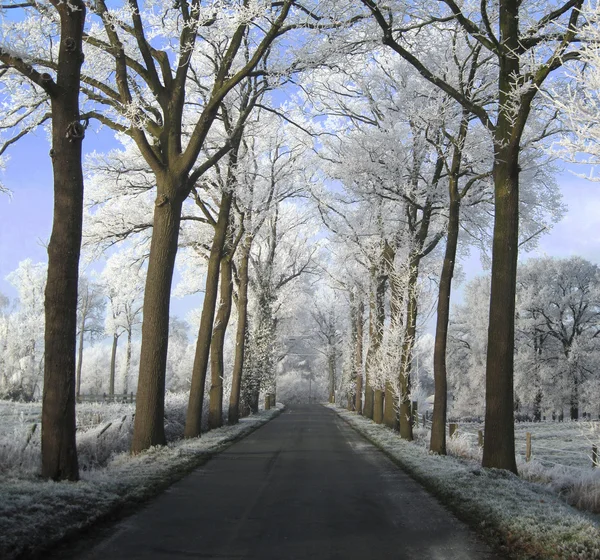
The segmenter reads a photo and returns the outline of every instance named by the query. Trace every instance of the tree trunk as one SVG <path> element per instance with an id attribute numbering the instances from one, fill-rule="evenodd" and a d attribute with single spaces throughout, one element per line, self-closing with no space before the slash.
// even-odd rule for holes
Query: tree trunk
<path id="1" fill-rule="evenodd" d="M 83 128 L 80 122 L 79 101 L 80 75 L 82 56 L 82 35 L 86 12 L 85 5 L 78 0 L 56 6 L 60 16 L 61 40 L 59 48 L 56 81 L 57 91 L 51 97 L 52 121 L 52 154 L 54 182 L 54 210 L 52 232 L 48 248 L 48 273 L 45 294 L 45 346 L 41 444 L 42 456 L 42 477 L 57 480 L 79 480 L 75 433 L 75 409 L 77 302 L 78 274 L 82 229 L 84 183 L 81 164 Z M 71 49 L 71 39 L 76 47 Z"/>
<path id="2" fill-rule="evenodd" d="M 192 375 L 192 380 L 184 435 L 189 438 L 200 436 L 205 383 L 215 311 L 218 289 L 219 272 L 222 254 L 225 243 L 233 195 L 228 191 L 223 191 L 221 198 L 218 219 L 215 225 L 215 231 L 210 254 L 207 273 L 205 292 Z"/>
<path id="3" fill-rule="evenodd" d="M 495 201 L 495 214 L 490 305 L 490 318 L 488 334 L 488 347 L 486 369 L 486 401 L 485 434 L 482 466 L 506 469 L 516 473 L 514 437 L 513 363 L 514 343 L 514 324 L 518 239 L 518 150 L 501 147 L 494 163 Z"/>
<path id="4" fill-rule="evenodd" d="M 178 183 L 167 177 L 158 182 L 157 199 L 155 205 L 152 236 L 144 295 L 141 350 L 132 449 L 132 453 L 138 453 L 156 445 L 166 444 L 164 429 L 164 405 L 165 377 L 168 345 L 170 296 L 179 232 L 180 219 L 183 200 L 178 191 Z"/>
<path id="5" fill-rule="evenodd" d="M 250 250 L 252 239 L 248 237 L 245 241 L 242 250 L 239 269 L 239 277 L 238 300 L 237 305 L 238 317 L 236 337 L 236 347 L 232 378 L 232 385 L 230 397 L 228 417 L 228 423 L 232 425 L 238 423 L 240 415 L 240 397 L 242 376 L 244 365 L 247 329 L 247 315 L 249 275 L 248 271 Z"/>
<path id="6" fill-rule="evenodd" d="M 110 371 L 109 390 L 109 396 L 114 398 L 115 390 L 115 381 L 116 361 L 116 357 L 118 342 L 119 335 L 116 333 L 113 334 L 113 339 L 111 355 Z"/>
<path id="7" fill-rule="evenodd" d="M 130 371 L 131 364 L 132 344 L 132 327 L 130 326 L 127 332 L 126 360 L 124 376 L 123 385 L 123 394 L 126 395 L 128 391 L 128 386 Z"/>
<path id="8" fill-rule="evenodd" d="M 220 302 L 213 328 L 210 353 L 211 365 L 211 382 L 209 406 L 209 430 L 223 426 L 223 410 L 224 344 L 226 331 L 230 317 L 232 305 L 232 293 L 233 289 L 231 256 L 229 252 L 232 248 L 227 248 L 224 256 L 221 260 L 220 271 Z"/>
<path id="9" fill-rule="evenodd" d="M 447 239 L 438 295 L 437 318 L 434 351 L 434 403 L 430 444 L 430 452 L 446 455 L 447 382 L 446 359 L 451 290 L 456 258 L 459 233 L 460 215 L 460 197 L 458 185 L 464 143 L 468 130 L 468 113 L 463 112 L 463 116 L 453 153 L 449 176 L 449 210 Z"/>
<path id="10" fill-rule="evenodd" d="M 385 310 L 384 305 L 385 301 L 386 277 L 378 274 L 373 277 L 374 284 L 370 307 L 369 344 L 366 361 L 366 378 L 365 403 L 363 415 L 374 420 L 375 410 L 375 392 L 371 384 L 371 380 L 373 375 L 376 360 L 383 336 L 383 329 L 385 317 Z"/>
<path id="11" fill-rule="evenodd" d="M 394 264 L 395 254 L 388 256 L 388 263 L 391 295 L 390 304 L 390 330 L 394 338 L 399 335 L 403 322 L 403 288 L 402 284 L 394 270 Z M 396 431 L 399 429 L 399 414 L 397 402 L 398 396 L 392 382 L 387 381 L 385 386 L 383 423 L 388 427 Z"/>
<path id="12" fill-rule="evenodd" d="M 577 376 L 577 372 L 573 376 L 573 384 L 571 392 L 570 407 L 570 419 L 573 421 L 578 421 L 579 417 L 579 385 Z"/>
<path id="13" fill-rule="evenodd" d="M 410 257 L 409 268 L 409 276 L 407 290 L 408 296 L 406 318 L 406 327 L 402 349 L 401 368 L 399 380 L 400 396 L 400 419 L 399 421 L 401 437 L 409 441 L 413 441 L 413 424 L 410 394 L 410 378 L 412 355 L 416 334 L 416 324 L 418 312 L 418 299 L 417 288 L 420 260 L 420 255 L 414 254 Z"/>
<path id="14" fill-rule="evenodd" d="M 384 400 L 384 392 L 377 388 L 374 392 L 374 404 L 373 419 L 375 423 L 380 424 L 383 422 Z"/>
<path id="15" fill-rule="evenodd" d="M 335 373 L 336 367 L 336 362 L 335 357 L 332 352 L 334 352 L 333 345 L 330 344 L 330 354 L 328 358 L 329 380 L 329 403 L 335 403 L 336 401 L 335 397 L 336 379 Z"/>
<path id="16" fill-rule="evenodd" d="M 76 396 L 78 397 L 80 396 L 81 384 L 82 362 L 83 356 L 84 334 L 84 327 L 83 323 L 80 327 L 81 329 L 79 334 L 78 353 L 76 375 Z"/>
<path id="17" fill-rule="evenodd" d="M 355 409 L 358 414 L 362 414 L 362 401 L 363 379 L 362 371 L 363 367 L 363 331 L 364 303 L 361 298 L 357 306 L 356 325 L 356 346 L 355 350 L 354 361 L 356 372 L 356 394 Z"/>

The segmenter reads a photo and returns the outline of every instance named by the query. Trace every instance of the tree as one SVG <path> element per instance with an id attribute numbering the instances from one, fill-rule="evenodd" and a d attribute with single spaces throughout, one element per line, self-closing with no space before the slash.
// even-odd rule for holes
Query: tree
<path id="1" fill-rule="evenodd" d="M 39 100 L 41 91 L 51 100 L 48 114 L 46 102 L 39 101 L 39 105 L 44 105 L 44 115 L 40 120 L 52 119 L 52 147 L 49 153 L 53 164 L 54 186 L 54 211 L 52 231 L 48 249 L 48 274 L 45 298 L 45 339 L 44 382 L 42 416 L 42 476 L 56 480 L 75 480 L 79 478 L 75 439 L 75 361 L 77 318 L 77 292 L 83 206 L 82 141 L 87 123 L 81 119 L 79 101 L 81 66 L 84 60 L 82 46 L 86 7 L 82 0 L 72 0 L 66 3 L 58 0 L 49 0 L 49 4 L 25 4 L 25 16 L 30 24 L 35 20 L 34 9 L 45 10 L 60 21 L 53 28 L 54 38 L 58 39 L 58 56 L 50 67 L 55 73 L 55 77 L 46 71 L 47 66 L 39 62 L 35 52 L 20 51 L 15 48 L 21 41 L 10 42 L 11 34 L 7 31 L 0 46 L 0 61 L 8 71 L 7 77 L 22 76 L 26 83 L 25 87 Z M 18 103 L 17 109 L 10 112 L 17 124 L 24 121 Z M 30 130 L 26 126 L 4 145 L 9 145 Z M 4 5 L 3 8 L 24 8 L 22 3 Z"/>
<path id="2" fill-rule="evenodd" d="M 340 320 L 336 307 L 340 307 L 335 294 L 325 292 L 314 305 L 311 315 L 315 325 L 314 333 L 322 349 L 320 351 L 325 359 L 328 375 L 329 400 L 330 404 L 336 402 L 338 359 L 340 352 L 339 347 L 341 343 Z"/>
<path id="3" fill-rule="evenodd" d="M 15 310 L 11 313 L 3 313 L 4 332 L 2 357 L 3 365 L 3 374 L 6 394 L 15 398 L 29 401 L 39 397 L 43 390 L 43 368 L 45 352 L 44 339 L 44 294 L 48 267 L 43 263 L 34 263 L 29 259 L 20 262 L 17 268 L 7 276 L 7 280 L 16 288 L 18 295 Z M 4 299 L 5 308 L 8 312 L 8 300 Z"/>
<path id="4" fill-rule="evenodd" d="M 126 357 L 123 372 L 123 394 L 128 393 L 129 385 L 132 355 L 132 339 L 135 329 L 141 322 L 142 308 L 142 300 L 145 276 L 145 268 L 142 260 L 130 246 L 110 256 L 102 273 L 102 280 L 109 304 L 110 313 L 106 315 L 105 328 L 106 333 L 113 337 L 113 341 L 109 393 L 113 397 L 115 384 L 117 342 L 122 334 L 127 333 Z"/>
<path id="5" fill-rule="evenodd" d="M 404 5 L 389 7 L 372 0 L 363 0 L 382 32 L 382 42 L 412 64 L 427 81 L 440 88 L 477 117 L 493 136 L 494 155 L 493 174 L 495 194 L 495 214 L 492 259 L 492 283 L 490 301 L 490 321 L 486 373 L 486 434 L 482 466 L 502 468 L 516 472 L 514 449 L 513 390 L 514 317 L 518 245 L 519 165 L 520 146 L 534 99 L 548 77 L 567 60 L 580 57 L 570 47 L 577 37 L 580 12 L 583 0 L 552 3 L 541 10 L 515 0 L 500 0 L 497 12 L 489 13 L 484 2 L 480 11 L 462 7 L 453 0 L 444 0 L 439 4 L 446 9 L 432 16 L 430 5 L 410 7 L 412 18 L 405 30 L 392 22 L 407 20 L 391 17 L 394 8 L 403 9 Z M 484 50 L 497 60 L 498 68 L 497 78 L 498 94 L 493 111 L 481 105 L 479 99 L 464 94 L 449 79 L 433 70 L 416 54 L 419 37 L 417 31 L 440 21 L 454 21 L 470 39 L 479 43 Z"/>
<path id="6" fill-rule="evenodd" d="M 76 370 L 76 397 L 80 396 L 84 341 L 86 333 L 91 340 L 96 336 L 103 334 L 102 322 L 106 303 L 104 294 L 100 285 L 91 281 L 83 275 L 80 275 L 78 293 L 78 328 L 77 332 L 78 338 L 78 354 Z M 114 381 L 110 384 L 114 388 Z"/>
<path id="7" fill-rule="evenodd" d="M 304 35 L 343 24 L 343 10 L 333 9 L 322 17 L 316 6 L 296 8 L 294 0 L 288 0 L 265 7 L 263 3 L 233 2 L 224 7 L 218 2 L 201 5 L 198 1 L 178 3 L 175 9 L 165 2 L 163 18 L 154 18 L 154 11 L 142 12 L 136 0 L 129 1 L 127 9 L 114 9 L 102 0 L 94 4 L 94 13 L 100 22 L 86 34 L 86 43 L 98 62 L 97 67 L 103 74 L 83 75 L 84 93 L 90 102 L 87 114 L 132 140 L 154 177 L 156 193 L 144 304 L 140 369 L 132 451 L 137 452 L 164 442 L 163 422 L 165 370 L 168 341 L 169 298 L 183 204 L 208 170 L 230 151 L 257 99 L 254 93 L 246 106 L 238 111 L 230 127 L 220 125 L 225 122 L 224 107 L 230 109 L 248 88 L 257 94 L 299 68 L 298 60 L 287 58 L 278 37 L 297 29 L 305 29 Z M 200 382 L 208 354 L 200 343 L 193 392 L 202 391 Z M 188 412 L 196 417 L 185 430 L 188 436 L 196 431 L 198 405 Z"/>
<path id="8" fill-rule="evenodd" d="M 547 258 L 530 260 L 522 266 L 519 276 L 518 310 L 519 316 L 518 324 L 522 333 L 528 333 L 528 344 L 533 346 L 535 358 L 552 361 L 554 371 L 552 376 L 554 383 L 565 388 L 569 393 L 566 397 L 572 421 L 579 418 L 582 387 L 587 379 L 594 376 L 596 365 L 594 358 L 599 349 L 597 339 L 600 334 L 598 319 L 600 315 L 600 273 L 597 266 L 579 257 L 564 259 Z M 537 407 L 541 408 L 542 391 L 538 380 L 538 389 L 536 393 Z"/>

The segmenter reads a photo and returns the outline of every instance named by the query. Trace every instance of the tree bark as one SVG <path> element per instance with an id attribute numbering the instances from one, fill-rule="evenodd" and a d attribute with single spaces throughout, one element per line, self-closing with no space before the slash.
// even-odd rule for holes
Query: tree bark
<path id="1" fill-rule="evenodd" d="M 373 278 L 374 285 L 373 285 L 370 305 L 369 346 L 367 353 L 365 370 L 366 374 L 365 402 L 363 415 L 374 420 L 375 412 L 375 392 L 371 384 L 371 379 L 374 372 L 375 362 L 382 340 L 385 315 L 384 301 L 385 299 L 386 277 L 378 273 Z M 378 401 L 378 405 L 383 404 Z"/>
<path id="2" fill-rule="evenodd" d="M 218 289 L 219 272 L 223 250 L 225 243 L 233 195 L 228 191 L 223 191 L 221 198 L 220 207 L 210 254 L 207 273 L 205 292 L 192 375 L 192 380 L 184 435 L 189 438 L 200 436 L 203 404 L 206 377 Z"/>
<path id="3" fill-rule="evenodd" d="M 79 96 L 82 55 L 82 36 L 86 10 L 84 3 L 79 0 L 74 0 L 70 3 L 54 4 L 60 16 L 60 41 L 55 93 L 51 97 L 52 123 L 52 155 L 54 182 L 54 210 L 52 232 L 48 248 L 48 274 L 45 295 L 45 344 L 41 447 L 42 453 L 42 477 L 57 480 L 79 480 L 75 433 L 75 409 L 77 301 L 79 259 L 81 246 L 84 184 L 81 162 L 84 127 L 80 122 Z"/>
<path id="4" fill-rule="evenodd" d="M 373 419 L 375 423 L 380 424 L 383 422 L 384 404 L 384 391 L 377 388 L 374 392 L 374 404 Z"/>
<path id="5" fill-rule="evenodd" d="M 460 203 L 459 182 L 462 156 L 464 144 L 468 131 L 468 112 L 464 110 L 455 144 L 449 172 L 448 184 L 449 196 L 449 210 L 447 239 L 438 295 L 437 316 L 434 350 L 434 403 L 430 444 L 430 452 L 446 455 L 447 384 L 447 376 L 446 359 L 451 291 L 458 243 L 460 219 Z"/>
<path id="6" fill-rule="evenodd" d="M 157 183 L 158 188 L 144 297 L 142 331 L 142 340 L 133 437 L 132 442 L 132 453 L 138 453 L 153 446 L 166 444 L 164 429 L 164 406 L 165 376 L 168 344 L 170 299 L 172 280 L 176 255 L 183 198 L 176 181 L 167 176 Z"/>
<path id="7" fill-rule="evenodd" d="M 386 264 L 388 268 L 388 274 L 390 286 L 390 331 L 395 336 L 399 335 L 403 321 L 403 297 L 402 284 L 394 271 L 395 250 L 388 244 L 387 246 L 388 250 L 386 256 Z M 385 386 L 384 403 L 383 423 L 388 427 L 394 430 L 398 430 L 399 423 L 398 408 L 397 404 L 398 396 L 391 382 L 387 381 Z"/>
<path id="8" fill-rule="evenodd" d="M 358 414 L 362 414 L 362 401 L 363 379 L 362 371 L 363 369 L 363 347 L 364 303 L 362 299 L 358 302 L 356 316 L 356 344 L 354 358 L 354 363 L 356 371 L 356 386 L 355 409 Z"/>
<path id="9" fill-rule="evenodd" d="M 522 130 L 516 130 L 515 126 L 512 94 L 519 86 L 515 82 L 520 74 L 518 54 L 519 42 L 519 3 L 515 0 L 503 0 L 500 5 L 500 43 L 506 47 L 499 58 L 499 112 L 494 137 L 495 155 L 493 169 L 495 200 L 495 214 L 493 238 L 490 305 L 486 370 L 486 399 L 485 434 L 482 465 L 517 472 L 514 439 L 514 400 L 513 389 L 515 300 L 518 250 L 519 207 L 519 146 Z"/>
<path id="10" fill-rule="evenodd" d="M 252 239 L 247 237 L 242 248 L 239 270 L 238 300 L 237 304 L 238 318 L 236 336 L 236 346 L 232 378 L 232 385 L 230 397 L 228 417 L 228 423 L 232 425 L 238 423 L 240 415 L 240 399 L 242 375 L 244 366 L 246 343 L 249 272 L 248 271 L 250 250 Z"/>
<path id="11" fill-rule="evenodd" d="M 78 397 L 80 396 L 81 384 L 82 362 L 83 356 L 84 334 L 84 325 L 82 320 L 82 325 L 80 325 L 80 329 L 78 347 L 78 353 L 76 375 L 76 396 Z"/>
<path id="12" fill-rule="evenodd" d="M 335 403 L 336 401 L 335 397 L 336 377 L 335 373 L 336 367 L 336 362 L 335 355 L 332 353 L 335 351 L 332 344 L 330 344 L 330 354 L 328 357 L 329 381 L 329 403 Z"/>
<path id="13" fill-rule="evenodd" d="M 115 390 L 115 381 L 116 361 L 116 357 L 118 342 L 119 335 L 116 333 L 114 333 L 111 353 L 110 373 L 109 386 L 109 396 L 114 398 Z"/>
<path id="14" fill-rule="evenodd" d="M 410 259 L 409 266 L 409 276 L 407 290 L 406 330 L 405 331 L 402 349 L 401 367 L 399 380 L 400 394 L 400 415 L 399 424 L 401 437 L 409 441 L 413 441 L 413 425 L 410 392 L 410 377 L 412 357 L 412 351 L 414 346 L 416 334 L 416 323 L 418 312 L 418 302 L 417 287 L 420 259 L 420 254 L 413 254 Z"/>
<path id="15" fill-rule="evenodd" d="M 232 294 L 233 290 L 231 254 L 232 248 L 227 246 L 220 265 L 220 302 L 213 328 L 210 353 L 211 367 L 211 385 L 209 397 L 209 416 L 208 420 L 209 430 L 223 426 L 223 389 L 224 367 L 224 344 L 226 331 L 230 317 L 232 305 Z"/>
<path id="16" fill-rule="evenodd" d="M 434 352 L 434 403 L 430 447 L 430 451 L 440 454 L 446 455 L 447 384 L 446 357 L 452 280 L 454 271 L 459 231 L 460 201 L 458 197 L 457 178 L 451 177 L 449 218 L 447 240 L 443 265 L 440 279 L 437 312 L 437 319 Z"/>
<path id="17" fill-rule="evenodd" d="M 123 384 L 123 394 L 127 394 L 128 390 L 128 386 L 130 370 L 131 365 L 132 343 L 132 329 L 131 324 L 127 332 L 126 360 L 125 368 Z"/>

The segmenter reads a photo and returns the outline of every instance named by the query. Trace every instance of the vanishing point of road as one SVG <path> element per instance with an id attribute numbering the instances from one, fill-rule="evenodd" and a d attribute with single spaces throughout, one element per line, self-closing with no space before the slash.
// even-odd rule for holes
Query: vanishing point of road
<path id="1" fill-rule="evenodd" d="M 332 411 L 317 405 L 291 406 L 281 415 L 219 454 L 146 505 L 142 510 L 112 527 L 109 536 L 78 557 L 87 560 L 175 560 L 184 558 L 270 560 L 500 560 L 497 556 L 471 531 L 377 449 L 354 431 Z"/>

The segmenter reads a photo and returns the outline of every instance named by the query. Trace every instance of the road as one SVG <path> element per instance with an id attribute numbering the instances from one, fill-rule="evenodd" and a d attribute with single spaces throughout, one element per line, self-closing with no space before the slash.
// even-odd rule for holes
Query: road
<path id="1" fill-rule="evenodd" d="M 86 552 L 72 557 L 89 560 L 208 558 L 212 559 L 343 560 L 442 560 L 500 560 L 472 532 L 378 450 L 355 432 L 331 410 L 315 405 L 301 407 L 291 406 L 280 416 L 223 452 L 171 487 L 136 514 L 112 527 L 109 536 Z"/>

